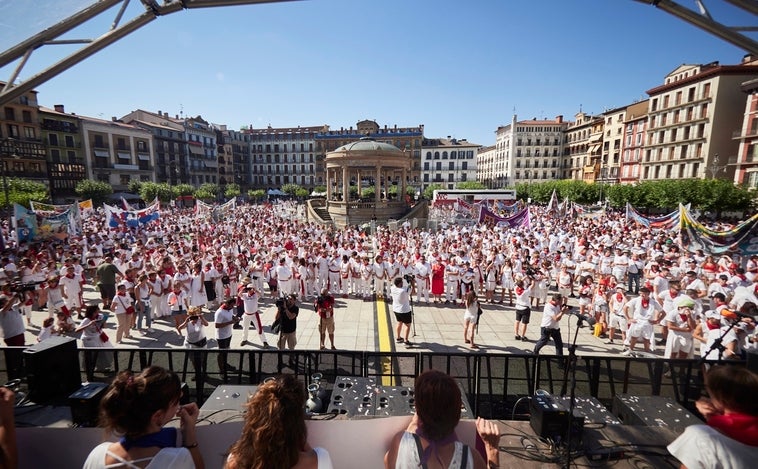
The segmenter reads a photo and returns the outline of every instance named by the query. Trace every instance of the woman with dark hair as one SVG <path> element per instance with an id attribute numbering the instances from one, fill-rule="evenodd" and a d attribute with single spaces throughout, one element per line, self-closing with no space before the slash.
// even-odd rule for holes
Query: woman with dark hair
<path id="1" fill-rule="evenodd" d="M 758 401 L 754 398 L 758 392 L 758 374 L 752 372 L 743 366 L 733 365 L 724 365 L 711 367 L 705 378 L 706 389 L 710 397 L 701 399 L 696 402 L 696 407 L 706 420 L 707 425 L 691 425 L 672 443 L 668 447 L 669 452 L 681 462 L 684 469 L 703 468 L 721 468 L 725 469 L 754 467 L 755 461 L 758 456 Z"/>
<path id="2" fill-rule="evenodd" d="M 328 451 L 321 447 L 311 448 L 307 441 L 307 430 L 305 422 L 305 410 L 306 395 L 303 385 L 293 375 L 281 375 L 276 378 L 265 381 L 247 403 L 244 423 L 240 439 L 230 449 L 226 465 L 226 469 L 288 469 L 296 467 L 300 469 L 332 469 L 332 463 Z"/>
<path id="3" fill-rule="evenodd" d="M 407 428 L 395 435 L 385 456 L 385 468 L 406 469 L 426 468 L 433 469 L 454 467 L 464 469 L 484 469 L 488 467 L 499 467 L 499 450 L 498 445 L 500 436 L 496 423 L 479 418 L 476 423 L 477 432 L 484 442 L 487 460 L 483 459 L 480 454 L 458 440 L 454 430 L 460 420 L 462 403 L 460 389 L 454 380 L 446 374 L 436 370 L 427 370 L 417 377 L 414 392 L 416 413 Z"/>
<path id="4" fill-rule="evenodd" d="M 156 366 L 150 366 L 136 376 L 129 371 L 120 372 L 100 402 L 100 424 L 109 432 L 122 437 L 118 442 L 105 442 L 92 449 L 82 469 L 117 468 L 121 467 L 168 468 L 204 468 L 203 458 L 199 450 L 195 427 L 199 411 L 195 403 L 180 405 L 181 389 L 180 379 L 175 373 Z M 180 432 L 174 427 L 162 428 L 176 416 L 181 420 Z"/>

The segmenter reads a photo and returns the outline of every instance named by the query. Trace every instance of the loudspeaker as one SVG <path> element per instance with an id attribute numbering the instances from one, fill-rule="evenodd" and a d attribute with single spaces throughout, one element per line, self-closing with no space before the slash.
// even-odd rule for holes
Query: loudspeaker
<path id="1" fill-rule="evenodd" d="M 628 394 L 618 394 L 613 398 L 612 411 L 627 425 L 655 426 L 666 427 L 680 434 L 690 425 L 703 422 L 698 418 L 672 399 L 659 396 L 636 396 Z"/>
<path id="2" fill-rule="evenodd" d="M 81 379 L 76 338 L 55 336 L 47 339 L 23 351 L 27 377 L 27 381 L 30 400 L 36 403 L 40 403 L 55 399 L 65 399 L 82 386 Z"/>
<path id="3" fill-rule="evenodd" d="M 257 391 L 258 386 L 250 385 L 219 385 L 204 403 L 200 409 L 201 412 L 214 412 L 228 410 L 243 413 L 245 410 L 245 406 L 249 398 L 253 396 Z"/>
<path id="4" fill-rule="evenodd" d="M 97 427 L 100 402 L 108 387 L 106 383 L 100 383 L 92 382 L 85 385 L 69 396 L 69 403 L 71 410 L 72 422 L 81 427 Z"/>

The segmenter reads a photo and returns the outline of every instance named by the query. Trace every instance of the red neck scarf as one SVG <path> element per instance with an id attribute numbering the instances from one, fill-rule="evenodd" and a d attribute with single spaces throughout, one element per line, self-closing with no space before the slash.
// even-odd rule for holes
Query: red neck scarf
<path id="1" fill-rule="evenodd" d="M 517 295 L 522 295 L 525 290 L 523 289 L 525 288 L 519 287 L 517 286 L 515 290 Z"/>
<path id="2" fill-rule="evenodd" d="M 741 443 L 754 447 L 758 446 L 758 416 L 735 412 L 735 413 L 720 415 L 714 415 L 707 420 L 708 425 L 716 429 L 727 436 Z"/>
<path id="3" fill-rule="evenodd" d="M 645 298 L 641 299 L 642 308 L 646 309 L 648 308 L 650 304 L 650 300 L 648 299 L 643 299 Z"/>
<path id="4" fill-rule="evenodd" d="M 676 298 L 677 295 L 678 297 L 678 292 L 673 292 L 669 291 L 670 297 L 672 299 Z"/>
<path id="5" fill-rule="evenodd" d="M 623 294 L 619 293 L 617 293 L 616 296 L 616 301 L 620 302 L 622 301 L 624 297 Z"/>

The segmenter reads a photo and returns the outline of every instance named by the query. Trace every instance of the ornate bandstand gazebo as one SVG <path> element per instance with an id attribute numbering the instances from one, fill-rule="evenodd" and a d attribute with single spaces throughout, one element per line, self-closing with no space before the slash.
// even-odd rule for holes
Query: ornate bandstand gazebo
<path id="1" fill-rule="evenodd" d="M 369 138 L 363 138 L 358 141 L 343 145 L 325 156 L 326 188 L 327 192 L 326 203 L 328 212 L 334 223 L 339 226 L 364 223 L 373 220 L 385 221 L 392 218 L 400 218 L 408 212 L 409 204 L 405 196 L 407 175 L 411 167 L 411 155 L 390 144 L 379 142 Z M 364 188 L 374 188 L 373 195 L 365 196 Z M 397 194 L 390 194 L 389 188 L 393 185 L 397 185 Z M 358 189 L 351 192 L 351 187 Z"/>

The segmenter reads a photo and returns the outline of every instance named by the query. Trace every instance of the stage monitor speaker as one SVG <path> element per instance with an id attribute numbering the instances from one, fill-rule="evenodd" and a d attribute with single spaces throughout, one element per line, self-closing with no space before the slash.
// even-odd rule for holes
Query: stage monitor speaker
<path id="1" fill-rule="evenodd" d="M 680 434 L 690 425 L 703 422 L 698 418 L 672 399 L 659 396 L 636 396 L 628 394 L 619 394 L 613 397 L 612 411 L 627 425 L 634 425 L 667 427 Z"/>
<path id="2" fill-rule="evenodd" d="M 71 409 L 72 421 L 75 425 L 82 427 L 96 427 L 98 422 L 99 405 L 108 388 L 108 384 L 92 382 L 84 385 L 78 390 L 69 396 L 69 405 Z"/>
<path id="3" fill-rule="evenodd" d="M 23 351 L 27 377 L 27 381 L 30 400 L 36 403 L 40 403 L 56 399 L 65 399 L 82 386 L 76 338 L 55 336 L 47 339 Z"/>
<path id="4" fill-rule="evenodd" d="M 250 385 L 219 385 L 203 404 L 200 410 L 202 412 L 214 412 L 228 410 L 242 413 L 245 409 L 244 407 L 250 397 L 254 395 L 257 391 L 258 386 Z"/>

